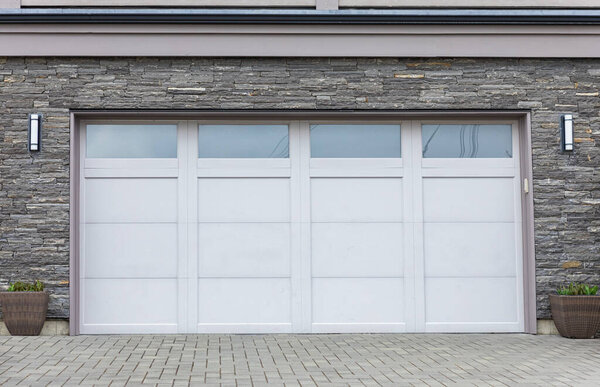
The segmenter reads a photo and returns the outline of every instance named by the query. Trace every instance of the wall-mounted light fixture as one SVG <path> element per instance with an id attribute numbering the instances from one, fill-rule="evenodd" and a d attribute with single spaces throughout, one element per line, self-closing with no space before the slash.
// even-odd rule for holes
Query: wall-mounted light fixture
<path id="1" fill-rule="evenodd" d="M 573 151 L 574 147 L 573 142 L 574 144 L 573 123 L 573 118 L 572 114 L 565 114 L 561 116 L 561 147 L 562 151 L 568 152 Z"/>
<path id="2" fill-rule="evenodd" d="M 39 151 L 41 146 L 41 137 L 42 115 L 40 114 L 29 114 L 29 151 Z"/>

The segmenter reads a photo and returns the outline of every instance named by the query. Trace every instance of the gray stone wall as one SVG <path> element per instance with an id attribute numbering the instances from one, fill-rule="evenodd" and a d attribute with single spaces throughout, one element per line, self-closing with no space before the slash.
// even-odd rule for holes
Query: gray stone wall
<path id="1" fill-rule="evenodd" d="M 82 58 L 0 58 L 0 287 L 13 280 L 38 278 L 46 282 L 52 294 L 49 317 L 68 318 L 69 223 L 69 109 L 475 109 L 531 109 L 532 115 L 538 318 L 550 317 L 546 295 L 565 280 L 600 282 L 600 152 L 595 142 L 600 136 L 600 60 L 420 59 L 256 59 L 116 58 L 104 59 Z M 571 155 L 559 153 L 558 116 L 564 112 L 574 113 L 577 148 Z M 27 153 L 27 116 L 31 112 L 44 113 L 43 151 L 36 154 Z"/>

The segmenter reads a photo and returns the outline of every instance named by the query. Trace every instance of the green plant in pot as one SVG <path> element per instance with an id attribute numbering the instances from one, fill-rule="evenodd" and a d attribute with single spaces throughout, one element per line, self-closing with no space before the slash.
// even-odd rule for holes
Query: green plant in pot
<path id="1" fill-rule="evenodd" d="M 38 280 L 33 283 L 15 282 L 9 285 L 6 291 L 0 293 L 0 302 L 2 309 L 3 319 L 11 335 L 20 336 L 36 336 L 40 334 L 44 324 L 48 307 L 49 296 L 44 290 L 44 284 Z"/>
<path id="2" fill-rule="evenodd" d="M 550 294 L 550 301 L 553 320 L 560 334 L 564 337 L 582 339 L 593 338 L 600 329 L 600 295 L 597 295 L 598 287 L 585 284 L 570 283 L 569 285 L 558 288 L 556 294 Z"/>

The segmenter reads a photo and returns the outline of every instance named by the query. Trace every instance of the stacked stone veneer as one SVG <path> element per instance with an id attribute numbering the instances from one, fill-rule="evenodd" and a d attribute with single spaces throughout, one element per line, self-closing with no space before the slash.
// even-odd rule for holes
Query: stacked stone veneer
<path id="1" fill-rule="evenodd" d="M 38 278 L 46 282 L 51 293 L 49 317 L 68 318 L 69 302 L 69 109 L 388 109 L 526 109 L 532 111 L 533 152 L 538 318 L 550 317 L 546 294 L 566 280 L 600 282 L 600 151 L 595 141 L 600 138 L 600 60 L 434 59 L 269 59 L 109 58 L 0 58 L 0 287 L 13 280 Z M 574 113 L 576 145 L 574 154 L 560 154 L 559 149 L 559 115 L 565 112 Z M 45 114 L 42 152 L 32 154 L 27 151 L 27 117 L 32 112 Z"/>

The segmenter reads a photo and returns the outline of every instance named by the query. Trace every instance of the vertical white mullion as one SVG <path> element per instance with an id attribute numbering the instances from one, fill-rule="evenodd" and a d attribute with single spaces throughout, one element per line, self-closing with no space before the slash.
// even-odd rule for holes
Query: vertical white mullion
<path id="1" fill-rule="evenodd" d="M 413 172 L 413 154 L 412 127 L 410 121 L 405 121 L 401 123 L 402 146 L 402 163 L 403 171 L 402 184 L 403 206 L 403 259 L 404 263 L 403 272 L 404 289 L 403 302 L 404 309 L 403 313 L 406 326 L 406 331 L 411 332 L 415 331 L 416 327 L 415 312 L 415 275 L 414 250 L 414 220 L 413 187 L 414 183 Z"/>
<path id="2" fill-rule="evenodd" d="M 177 148 L 178 166 L 177 189 L 177 244 L 178 248 L 177 255 L 178 260 L 177 281 L 177 301 L 178 299 L 177 311 L 178 333 L 184 333 L 187 329 L 187 318 L 186 314 L 187 308 L 187 283 L 185 274 L 187 270 L 187 248 L 186 244 L 187 234 L 186 224 L 187 226 L 186 195 L 187 191 L 186 186 L 186 178 L 185 174 L 186 168 L 186 156 L 187 154 L 185 136 L 185 123 L 181 121 L 177 123 Z"/>
<path id="3" fill-rule="evenodd" d="M 303 332 L 303 319 L 302 296 L 303 287 L 302 266 L 301 212 L 302 208 L 301 203 L 301 188 L 300 173 L 301 169 L 300 148 L 300 125 L 298 121 L 294 121 L 289 124 L 289 154 L 291 165 L 290 190 L 291 194 L 290 200 L 291 204 L 290 214 L 291 218 L 290 229 L 291 241 L 290 250 L 291 254 L 290 271 L 292 295 L 291 300 L 292 332 Z"/>
<path id="4" fill-rule="evenodd" d="M 413 242 L 414 272 L 415 328 L 415 332 L 424 332 L 426 328 L 425 284 L 424 239 L 424 221 L 423 216 L 424 212 L 423 201 L 422 153 L 421 125 L 419 121 L 411 121 L 412 147 L 412 169 L 413 177 L 412 181 L 413 193 Z"/>
<path id="5" fill-rule="evenodd" d="M 187 234 L 187 218 L 188 214 L 187 207 L 187 141 L 186 125 L 185 121 L 179 121 L 177 133 L 178 165 L 177 215 L 178 261 L 177 287 L 178 291 L 178 333 L 184 333 L 188 332 L 187 319 L 187 312 L 188 306 L 187 293 L 188 283 L 187 279 L 188 263 Z"/>
<path id="6" fill-rule="evenodd" d="M 300 235 L 301 273 L 302 291 L 301 295 L 302 315 L 302 332 L 308 333 L 312 332 L 312 300 L 311 239 L 311 209 L 310 166 L 310 129 L 308 121 L 301 121 L 299 124 L 299 149 L 300 153 L 299 162 L 300 166 L 299 170 L 300 174 Z"/>
<path id="7" fill-rule="evenodd" d="M 187 237 L 188 249 L 188 270 L 187 274 L 188 286 L 188 332 L 196 333 L 198 329 L 198 324 L 199 318 L 198 313 L 198 286 L 199 270 L 198 266 L 199 258 L 198 233 L 199 229 L 198 218 L 198 121 L 187 121 L 186 129 L 187 141 L 187 166 L 188 188 L 187 192 L 188 214 L 188 233 Z"/>
<path id="8" fill-rule="evenodd" d="M 81 333 L 81 327 L 84 322 L 85 308 L 86 307 L 84 294 L 85 293 L 87 284 L 85 280 L 85 263 L 86 259 L 85 252 L 86 235 L 85 232 L 86 214 L 85 210 L 86 190 L 85 164 L 86 156 L 86 136 L 87 128 L 85 122 L 80 122 L 80 140 L 79 191 L 79 237 L 79 279 L 78 277 L 79 285 L 79 329 Z"/>

